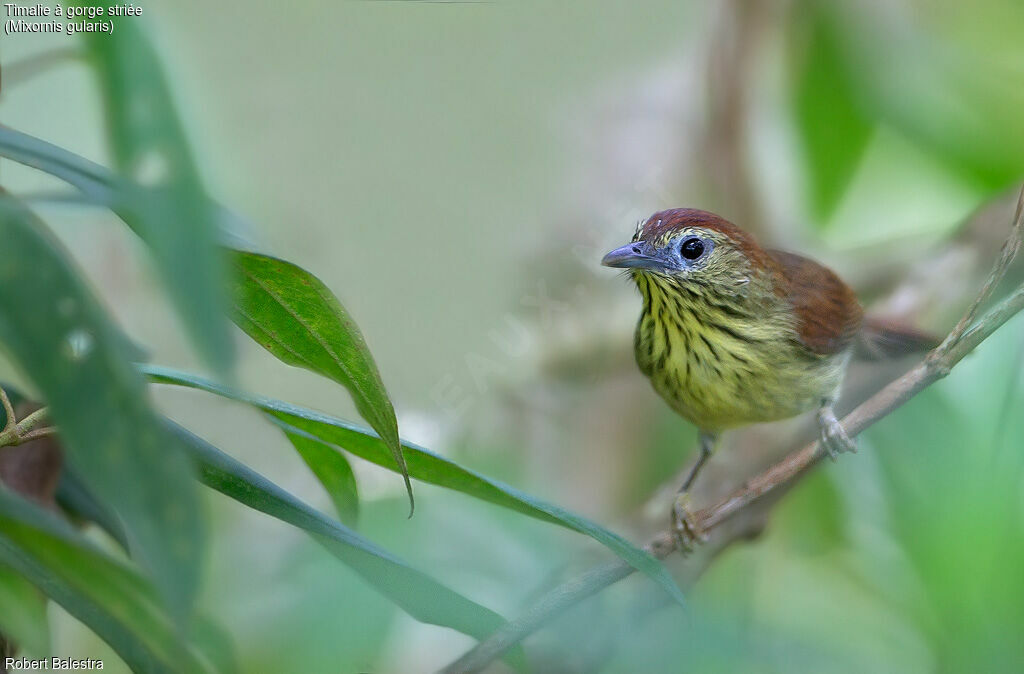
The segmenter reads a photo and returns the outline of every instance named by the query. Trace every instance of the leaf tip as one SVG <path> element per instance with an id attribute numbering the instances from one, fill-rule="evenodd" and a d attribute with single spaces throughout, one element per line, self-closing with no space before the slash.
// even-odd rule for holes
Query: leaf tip
<path id="1" fill-rule="evenodd" d="M 407 519 L 411 519 L 413 517 L 415 510 L 415 501 L 412 486 L 408 472 L 406 469 L 403 473 L 403 477 L 407 491 L 409 500 L 410 510 Z"/>

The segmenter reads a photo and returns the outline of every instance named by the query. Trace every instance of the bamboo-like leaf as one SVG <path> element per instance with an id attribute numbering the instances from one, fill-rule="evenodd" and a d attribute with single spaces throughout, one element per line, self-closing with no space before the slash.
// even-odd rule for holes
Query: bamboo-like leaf
<path id="1" fill-rule="evenodd" d="M 448 488 L 547 522 L 557 524 L 590 537 L 651 578 L 679 603 L 686 603 L 682 592 L 660 562 L 622 537 L 580 516 L 463 467 L 448 459 L 409 442 L 402 442 L 411 476 L 419 480 Z M 241 393 L 196 375 L 147 364 L 139 367 L 153 382 L 189 387 L 247 403 L 275 417 L 286 430 L 296 429 L 378 465 L 395 470 L 389 450 L 381 439 L 370 430 L 331 417 L 318 412 L 273 399 Z"/>
<path id="2" fill-rule="evenodd" d="M 498 614 L 466 598 L 404 562 L 357 533 L 317 511 L 249 468 L 173 422 L 167 422 L 169 427 L 190 450 L 199 467 L 202 483 L 248 507 L 306 531 L 335 556 L 355 571 L 374 587 L 419 621 L 451 628 L 480 640 L 506 621 Z M 511 663 L 518 667 L 523 663 L 522 651 L 512 654 Z"/>
<path id="3" fill-rule="evenodd" d="M 234 667 L 217 666 L 195 647 L 180 640 L 177 621 L 166 613 L 152 588 L 134 569 L 114 560 L 92 546 L 77 531 L 51 513 L 7 491 L 0 489 L 0 562 L 16 571 L 104 639 L 135 672 L 156 674 L 186 672 L 194 673 L 232 671 Z"/>
<path id="4" fill-rule="evenodd" d="M 333 447 L 307 434 L 293 431 L 285 431 L 286 436 L 307 465 L 318 479 L 330 496 L 341 522 L 350 527 L 355 527 L 358 519 L 359 506 L 358 489 L 354 473 L 345 455 Z"/>
<path id="5" fill-rule="evenodd" d="M 10 197 L 0 199 L 0 239 L 4 252 L 0 259 L 0 344 L 36 385 L 62 435 L 69 462 L 96 497 L 117 514 L 122 523 L 132 556 L 147 570 L 179 618 L 187 616 L 198 585 L 203 531 L 196 487 L 187 457 L 162 427 L 149 405 L 143 380 L 125 356 L 123 344 L 108 317 L 74 271 L 62 249 L 33 214 Z"/>
<path id="6" fill-rule="evenodd" d="M 234 301 L 234 320 L 250 337 L 285 363 L 310 370 L 336 381 L 348 389 L 360 414 L 385 442 L 391 452 L 394 464 L 403 477 L 412 509 L 414 501 L 408 471 L 399 438 L 395 413 L 376 366 L 358 327 L 336 297 L 318 278 L 294 264 L 269 256 L 247 252 L 233 252 L 232 257 L 235 274 Z"/>
<path id="7" fill-rule="evenodd" d="M 235 355 L 226 319 L 225 268 L 218 242 L 217 210 L 202 185 L 158 57 L 135 17 L 110 17 L 116 25 L 112 33 L 85 33 L 85 46 L 97 73 L 107 116 L 108 134 L 119 173 L 124 177 L 114 195 L 116 212 L 148 245 L 168 292 L 201 354 L 219 373 L 227 372 Z M 82 3 L 99 7 L 101 3 Z"/>

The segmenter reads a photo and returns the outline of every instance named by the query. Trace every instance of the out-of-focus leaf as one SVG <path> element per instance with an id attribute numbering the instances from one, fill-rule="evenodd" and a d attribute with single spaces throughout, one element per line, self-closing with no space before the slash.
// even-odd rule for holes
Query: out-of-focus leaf
<path id="1" fill-rule="evenodd" d="M 115 202 L 113 197 L 120 179 L 107 169 L 78 155 L 40 139 L 13 129 L 0 126 L 0 155 L 22 164 L 50 174 L 70 184 L 97 203 L 110 206 Z"/>
<path id="2" fill-rule="evenodd" d="M 121 518 L 132 556 L 147 570 L 179 618 L 187 616 L 198 585 L 203 531 L 196 487 L 187 457 L 167 434 L 149 405 L 143 380 L 125 357 L 116 330 L 40 220 L 10 197 L 0 199 L 0 239 L 4 249 L 0 261 L 0 343 L 40 391 L 61 434 L 70 465 L 78 472 L 93 494 Z"/>
<path id="3" fill-rule="evenodd" d="M 547 522 L 557 524 L 590 537 L 654 580 L 680 604 L 686 603 L 681 590 L 659 561 L 620 536 L 584 518 L 468 469 L 413 443 L 403 442 L 411 476 L 428 483 L 439 485 Z M 376 464 L 394 470 L 390 452 L 382 440 L 370 430 L 303 408 L 280 401 L 238 392 L 198 376 L 148 364 L 139 367 L 155 382 L 195 388 L 252 405 L 270 414 L 288 427 L 294 428 Z"/>
<path id="4" fill-rule="evenodd" d="M 787 546 L 792 550 L 808 556 L 824 554 L 833 550 L 843 542 L 845 516 L 836 488 L 829 475 L 822 470 L 802 481 L 773 512 L 773 523 L 784 518 L 787 526 L 782 530 L 787 537 Z"/>
<path id="5" fill-rule="evenodd" d="M 21 575 L 5 564 L 0 563 L 0 632 L 36 658 L 43 657 L 50 652 L 50 638 L 47 614 L 46 597 Z"/>
<path id="6" fill-rule="evenodd" d="M 342 384 L 350 393 L 360 414 L 386 443 L 405 482 L 411 507 L 413 503 L 412 489 L 399 437 L 395 413 L 376 366 L 358 327 L 333 293 L 316 277 L 298 266 L 276 258 L 249 252 L 234 252 L 232 258 L 236 278 L 233 295 L 235 323 L 254 340 L 285 363 L 310 370 Z"/>
<path id="7" fill-rule="evenodd" d="M 1024 643 L 1019 639 L 1024 621 L 1024 574 L 1024 510 L 1021 506 L 1021 486 L 1024 482 L 1024 414 L 1024 390 L 1019 357 L 1024 345 L 1024 316 L 1011 320 L 954 369 L 947 379 L 916 396 L 895 414 L 869 429 L 868 436 L 878 451 L 893 533 L 911 563 L 921 588 L 919 604 L 908 607 L 927 636 L 936 660 L 950 671 L 1013 671 L 1024 658 Z"/>
<path id="8" fill-rule="evenodd" d="M 109 535 L 125 550 L 129 550 L 129 544 L 125 534 L 123 526 L 116 516 L 90 493 L 80 477 L 68 466 L 61 473 L 55 497 L 58 504 L 64 512 L 75 521 L 89 522 L 97 525 Z"/>
<path id="9" fill-rule="evenodd" d="M 327 491 L 335 507 L 341 522 L 350 527 L 355 527 L 358 519 L 359 504 L 358 491 L 355 476 L 347 459 L 340 451 L 308 434 L 286 430 L 285 434 L 296 450 Z"/>
<path id="10" fill-rule="evenodd" d="M 201 354 L 220 374 L 229 370 L 235 352 L 224 315 L 226 310 L 224 261 L 218 246 L 218 212 L 203 188 L 158 57 L 138 24 L 138 17 L 108 17 L 115 25 L 112 33 L 86 33 L 84 43 L 96 69 L 107 114 L 109 136 L 118 170 L 125 178 L 115 195 L 117 213 L 148 245 L 168 291 Z M 101 3 L 85 2 L 80 5 L 101 7 Z"/>
<path id="11" fill-rule="evenodd" d="M 806 35 L 796 42 L 803 46 L 795 56 L 793 102 L 798 131 L 801 135 L 807 162 L 805 170 L 810 187 L 811 206 L 818 223 L 826 222 L 837 205 L 854 173 L 872 132 L 873 124 L 861 111 L 854 79 L 842 51 L 843 47 L 836 33 L 837 27 L 825 18 L 819 8 L 812 4 L 801 18 Z"/>
<path id="12" fill-rule="evenodd" d="M 228 669 L 215 669 L 205 655 L 180 639 L 176 621 L 163 610 L 152 587 L 133 569 L 115 561 L 90 545 L 78 532 L 52 514 L 4 490 L 0 490 L 0 562 L 11 567 L 104 639 L 135 672 L 159 673 L 232 671 Z"/>
<path id="13" fill-rule="evenodd" d="M 81 192 L 83 199 L 79 202 L 110 208 L 127 224 L 134 229 L 135 222 L 130 211 L 121 207 L 124 203 L 141 198 L 135 194 L 140 188 L 119 175 L 102 166 L 50 143 L 21 132 L 0 126 L 0 155 L 22 164 L 50 174 L 70 184 Z M 215 212 L 215 216 L 222 225 L 218 232 L 225 244 L 250 245 L 244 232 L 247 228 L 247 223 L 244 219 L 214 202 L 209 205 Z M 133 344 L 132 348 L 141 351 L 133 356 L 135 361 L 146 360 L 146 354 Z"/>
<path id="14" fill-rule="evenodd" d="M 131 182 L 100 165 L 43 140 L 13 129 L 0 126 L 0 155 L 27 166 L 50 174 L 81 191 L 80 199 L 71 194 L 66 197 L 54 196 L 55 200 L 67 203 L 95 205 L 110 208 L 123 219 L 125 214 L 119 208 L 120 200 L 134 188 Z M 218 232 L 224 245 L 239 247 L 250 247 L 249 224 L 244 218 L 215 202 L 210 203 L 221 226 Z"/>
<path id="15" fill-rule="evenodd" d="M 874 6 L 839 0 L 803 0 L 794 5 L 793 14 L 814 16 L 834 38 L 847 79 L 839 80 L 838 86 L 854 94 L 864 114 L 883 127 L 892 127 L 930 156 L 940 157 L 949 171 L 980 192 L 979 202 L 1004 189 L 1024 172 L 1024 127 L 1018 114 L 1024 102 L 1024 71 L 1019 67 L 1024 51 L 1018 36 L 1024 27 L 1024 15 L 1019 2 L 982 2 L 972 4 L 968 11 L 937 11 L 927 3 L 892 2 Z M 831 82 L 821 81 L 815 91 L 829 98 Z"/>
<path id="16" fill-rule="evenodd" d="M 419 621 L 451 628 L 480 640 L 506 621 L 498 614 L 464 597 L 425 574 L 413 568 L 352 530 L 320 513 L 257 473 L 173 422 L 167 422 L 169 427 L 190 450 L 199 467 L 202 483 L 242 504 L 308 532 L 311 536 L 378 590 Z M 517 665 L 522 663 L 520 652 L 512 656 Z"/>

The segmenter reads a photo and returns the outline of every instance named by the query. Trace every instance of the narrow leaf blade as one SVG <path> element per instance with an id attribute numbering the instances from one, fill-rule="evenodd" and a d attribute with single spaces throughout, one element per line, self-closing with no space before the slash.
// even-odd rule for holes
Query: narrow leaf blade
<path id="1" fill-rule="evenodd" d="M 557 524 L 590 537 L 606 547 L 632 566 L 650 577 L 680 604 L 686 604 L 681 590 L 659 561 L 624 538 L 580 516 L 531 496 L 514 488 L 480 474 L 412 443 L 404 442 L 403 446 L 408 462 L 410 475 L 419 480 L 451 489 L 550 523 Z M 149 364 L 140 366 L 153 382 L 193 388 L 250 404 L 272 415 L 287 427 L 296 429 L 378 465 L 394 470 L 389 451 L 382 440 L 371 431 L 317 412 L 277 400 L 241 393 L 195 375 Z"/>
<path id="2" fill-rule="evenodd" d="M 245 505 L 307 532 L 340 560 L 358 573 L 369 583 L 417 620 L 454 629 L 480 640 L 506 621 L 498 614 L 464 597 L 425 574 L 415 569 L 354 531 L 320 513 L 264 477 L 173 422 L 167 422 L 168 426 L 189 449 L 200 469 L 201 481 L 209 487 Z"/>
<path id="3" fill-rule="evenodd" d="M 359 505 L 358 489 L 354 473 L 345 455 L 335 448 L 305 433 L 285 430 L 285 435 L 328 493 L 343 524 L 354 528 L 358 518 Z"/>

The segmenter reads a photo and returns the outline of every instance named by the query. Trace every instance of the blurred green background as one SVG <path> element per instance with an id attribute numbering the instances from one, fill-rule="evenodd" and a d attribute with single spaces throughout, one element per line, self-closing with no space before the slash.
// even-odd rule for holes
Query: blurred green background
<path id="1" fill-rule="evenodd" d="M 1014 0 L 858 2 L 303 2 L 148 0 L 142 18 L 170 73 L 203 172 L 217 197 L 254 223 L 240 234 L 314 272 L 339 295 L 359 323 L 394 399 L 403 436 L 606 524 L 636 540 L 664 522 L 644 504 L 689 456 L 694 430 L 663 406 L 631 362 L 631 332 L 640 304 L 629 285 L 597 264 L 602 252 L 627 240 L 637 219 L 662 208 L 685 205 L 711 209 L 756 232 L 763 241 L 825 259 L 853 283 L 868 304 L 937 332 L 947 331 L 983 279 L 1010 220 L 1014 186 L 1024 172 L 1024 5 Z M 691 615 L 659 605 L 647 581 L 633 578 L 526 643 L 539 671 L 914 672 L 1018 671 L 1024 664 L 1024 389 L 1021 385 L 1024 321 L 1017 318 L 940 383 L 861 437 L 861 453 L 818 471 L 784 499 L 760 540 L 725 551 L 692 589 Z M 473 645 L 469 638 L 407 618 L 301 533 L 210 496 L 213 538 L 202 604 L 231 634 L 246 672 L 431 671 Z M 578 537 L 439 489 L 419 485 L 417 516 L 406 521 L 401 481 L 377 469 L 356 465 L 364 505 L 359 530 L 487 606 L 513 617 L 543 588 L 601 555 Z M 125 327 L 162 364 L 198 366 L 138 243 L 99 210 L 49 205 L 40 208 Z M 96 87 L 85 66 L 70 63 L 23 82 L 5 77 L 2 122 L 108 165 Z M 330 500 L 283 440 L 251 410 L 181 391 L 158 391 L 159 402 L 175 418 L 319 507 Z M 337 385 L 284 366 L 241 339 L 240 378 L 245 388 L 355 419 L 351 401 Z M 51 608 L 57 654 L 114 656 L 75 622 Z M 72 42 L 67 36 L 18 35 L 0 44 L 3 65 Z M 8 190 L 52 191 L 53 180 L 5 161 L 0 176 Z M 725 449 L 710 494 L 740 482 L 758 466 Z M 801 433 L 797 424 L 755 428 L 734 443 Z M 899 373 L 878 367 L 857 380 L 866 391 Z"/>

